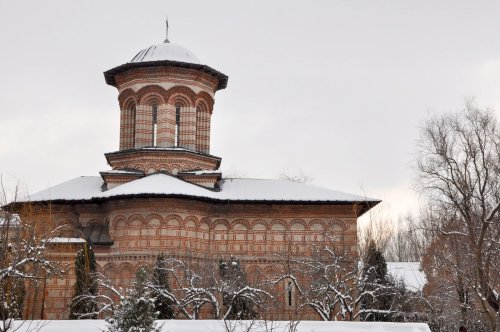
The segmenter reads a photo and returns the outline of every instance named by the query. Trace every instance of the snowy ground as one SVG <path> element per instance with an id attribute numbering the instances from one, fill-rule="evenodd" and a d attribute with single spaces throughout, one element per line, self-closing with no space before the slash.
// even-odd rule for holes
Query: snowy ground
<path id="1" fill-rule="evenodd" d="M 257 321 L 228 321 L 226 326 L 223 320 L 166 320 L 157 322 L 163 325 L 161 332 L 195 332 L 199 331 L 210 332 L 222 332 L 227 331 L 242 332 L 246 331 L 259 332 L 286 332 L 290 331 L 290 322 L 278 321 L 271 322 Z M 349 322 L 300 321 L 296 332 L 387 332 L 431 332 L 427 324 L 419 323 Z M 42 326 L 39 332 L 100 332 L 106 330 L 106 323 L 102 320 L 83 320 L 77 321 L 61 320 L 53 321 L 25 321 L 23 325 L 19 331 L 36 331 L 36 328 Z"/>

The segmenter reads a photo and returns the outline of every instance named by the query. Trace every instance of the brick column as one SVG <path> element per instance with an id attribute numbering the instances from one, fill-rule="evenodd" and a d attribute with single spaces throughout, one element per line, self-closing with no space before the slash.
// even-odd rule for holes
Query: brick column
<path id="1" fill-rule="evenodd" d="M 185 148 L 192 150 L 195 150 L 196 136 L 196 109 L 193 107 L 182 107 L 180 117 L 180 129 L 179 146 Z"/>
<path id="2" fill-rule="evenodd" d="M 209 154 L 210 134 L 210 113 L 202 108 L 198 108 L 196 115 L 196 151 Z"/>
<path id="3" fill-rule="evenodd" d="M 152 110 L 151 106 L 147 105 L 138 105 L 136 110 L 135 143 L 135 148 L 139 148 L 153 145 L 152 144 Z"/>
<path id="4" fill-rule="evenodd" d="M 120 119 L 120 145 L 119 150 L 125 150 L 134 148 L 135 123 L 135 108 L 131 108 L 129 109 L 122 109 Z"/>
<path id="5" fill-rule="evenodd" d="M 174 136 L 175 134 L 175 106 L 171 105 L 163 105 L 165 104 L 159 106 L 158 111 L 158 129 L 157 133 L 158 133 L 157 145 L 160 147 L 170 147 L 174 146 L 175 140 Z"/>

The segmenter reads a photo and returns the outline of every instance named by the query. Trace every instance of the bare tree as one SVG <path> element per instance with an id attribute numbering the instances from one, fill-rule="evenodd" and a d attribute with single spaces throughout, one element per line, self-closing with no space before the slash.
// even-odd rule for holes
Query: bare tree
<path id="1" fill-rule="evenodd" d="M 99 294 L 93 294 L 88 292 L 77 296 L 72 299 L 73 303 L 77 305 L 82 302 L 91 302 L 96 303 L 95 311 L 91 312 L 75 313 L 78 319 L 91 319 L 95 317 L 109 316 L 113 314 L 117 303 L 123 299 L 125 295 L 125 290 L 114 285 L 110 278 L 99 272 L 94 273 L 91 277 L 95 280 L 99 287 Z"/>
<path id="2" fill-rule="evenodd" d="M 368 314 L 382 314 L 389 315 L 397 311 L 390 306 L 386 309 L 367 308 L 362 306 L 365 300 L 376 301 L 383 296 L 391 295 L 394 291 L 392 285 L 380 283 L 376 280 L 371 279 L 367 273 L 362 261 L 357 262 L 357 257 L 342 251 L 342 245 L 335 236 L 326 236 L 326 242 L 315 245 L 311 248 L 312 255 L 296 255 L 292 253 L 279 259 L 282 263 L 282 268 L 275 277 L 270 280 L 276 284 L 285 282 L 289 283 L 290 290 L 293 286 L 298 309 L 304 309 L 309 308 L 316 312 L 321 319 L 326 321 L 339 320 L 357 320 Z"/>
<path id="3" fill-rule="evenodd" d="M 409 214 L 404 217 L 400 217 L 397 222 L 398 227 L 393 231 L 386 244 L 384 255 L 387 261 L 410 262 L 420 262 L 433 235 L 428 232 L 422 224 L 422 217 L 419 217 Z M 420 215 L 425 217 L 426 213 L 424 210 Z"/>
<path id="4" fill-rule="evenodd" d="M 500 251 L 500 158 L 500 134 L 495 117 L 491 111 L 479 109 L 474 102 L 467 102 L 464 110 L 458 113 L 435 117 L 426 122 L 421 131 L 421 138 L 418 148 L 418 180 L 430 203 L 428 210 L 432 211 L 426 220 L 426 229 L 434 232 L 435 236 L 433 246 L 429 253 L 441 268 L 437 273 L 442 273 L 441 277 L 452 278 L 452 282 L 460 301 L 465 323 L 467 310 L 476 310 L 481 312 L 493 331 L 498 331 L 500 327 L 499 319 Z M 429 275 L 437 272 L 432 270 L 426 270 Z"/>
<path id="5" fill-rule="evenodd" d="M 0 332 L 12 330 L 13 326 L 11 323 L 13 319 L 21 318 L 25 293 L 24 288 L 25 283 L 35 283 L 48 278 L 62 277 L 64 272 L 57 262 L 50 258 L 50 243 L 67 230 L 65 226 L 53 227 L 51 214 L 37 215 L 35 205 L 28 203 L 16 203 L 17 188 L 11 202 L 7 202 L 7 195 L 3 185 L 0 180 L 0 205 L 5 209 L 0 211 Z"/>

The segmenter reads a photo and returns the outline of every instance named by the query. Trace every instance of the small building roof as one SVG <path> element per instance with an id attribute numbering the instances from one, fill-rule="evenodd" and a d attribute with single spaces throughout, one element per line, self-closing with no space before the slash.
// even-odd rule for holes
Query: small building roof
<path id="1" fill-rule="evenodd" d="M 167 196 L 186 197 L 222 201 L 253 202 L 257 201 L 268 202 L 312 203 L 316 202 L 323 203 L 368 203 L 372 206 L 378 204 L 379 200 L 318 187 L 310 185 L 283 180 L 248 179 L 234 178 L 228 178 L 221 180 L 220 191 L 216 191 L 187 182 L 170 175 L 161 173 L 155 173 L 104 191 L 104 182 L 100 176 L 85 176 L 76 178 L 29 196 L 29 201 L 71 201 L 102 200 L 117 197 L 140 196 Z"/>
<path id="2" fill-rule="evenodd" d="M 404 281 L 405 285 L 409 290 L 414 291 L 421 291 L 426 283 L 426 278 L 424 272 L 420 268 L 420 262 L 387 262 L 387 269 L 389 274 L 393 276 L 396 280 L 400 280 Z"/>

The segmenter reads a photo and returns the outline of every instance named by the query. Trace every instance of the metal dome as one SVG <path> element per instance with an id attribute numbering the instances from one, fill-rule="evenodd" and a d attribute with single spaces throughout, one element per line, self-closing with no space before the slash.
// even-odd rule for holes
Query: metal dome
<path id="1" fill-rule="evenodd" d="M 173 61 L 194 64 L 201 64 L 201 62 L 196 55 L 184 47 L 177 44 L 170 43 L 167 41 L 163 43 L 150 46 L 140 51 L 129 63 L 140 63 L 144 62 L 165 61 Z"/>

